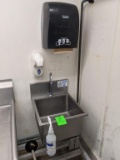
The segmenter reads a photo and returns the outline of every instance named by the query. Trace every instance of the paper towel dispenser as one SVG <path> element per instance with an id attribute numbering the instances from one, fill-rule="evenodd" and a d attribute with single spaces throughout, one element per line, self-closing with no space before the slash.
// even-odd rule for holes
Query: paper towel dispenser
<path id="1" fill-rule="evenodd" d="M 77 7 L 75 5 L 67 3 L 53 2 L 45 2 L 43 6 L 43 48 L 49 49 L 62 48 L 76 48 L 77 46 L 78 40 L 79 22 L 79 16 Z"/>

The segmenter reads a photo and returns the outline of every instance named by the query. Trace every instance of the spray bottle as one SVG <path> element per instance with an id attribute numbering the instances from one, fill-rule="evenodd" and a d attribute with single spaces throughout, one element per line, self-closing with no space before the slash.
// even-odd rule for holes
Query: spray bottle
<path id="1" fill-rule="evenodd" d="M 50 126 L 49 127 L 48 133 L 46 137 L 46 147 L 48 156 L 54 156 L 56 153 L 56 134 L 55 136 L 52 124 L 51 119 L 48 115 L 48 121 Z"/>

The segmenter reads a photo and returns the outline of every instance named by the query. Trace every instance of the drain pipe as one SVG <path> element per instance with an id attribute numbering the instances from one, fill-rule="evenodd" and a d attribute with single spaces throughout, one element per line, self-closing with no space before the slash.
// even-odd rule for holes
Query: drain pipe
<path id="1" fill-rule="evenodd" d="M 77 80 L 77 102 L 79 102 L 79 93 L 80 81 L 79 83 L 80 79 L 80 63 L 81 59 L 82 45 L 82 34 L 83 20 L 83 11 L 84 3 L 89 2 L 90 3 L 94 3 L 94 0 L 83 0 L 81 3 L 81 12 L 80 25 L 79 39 L 79 47 L 78 60 L 78 67 Z"/>

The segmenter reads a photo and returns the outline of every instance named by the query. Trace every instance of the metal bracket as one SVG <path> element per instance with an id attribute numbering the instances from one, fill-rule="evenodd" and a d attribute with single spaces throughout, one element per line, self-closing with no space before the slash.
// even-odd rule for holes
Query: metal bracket
<path id="1" fill-rule="evenodd" d="M 69 151 L 70 150 L 78 149 L 80 146 L 80 144 L 79 137 L 75 137 L 75 138 L 70 139 L 69 147 Z"/>

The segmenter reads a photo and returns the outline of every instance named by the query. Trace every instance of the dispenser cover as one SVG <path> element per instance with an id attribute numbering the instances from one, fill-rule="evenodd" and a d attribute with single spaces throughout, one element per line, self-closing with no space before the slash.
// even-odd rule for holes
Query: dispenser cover
<path id="1" fill-rule="evenodd" d="M 49 49 L 60 48 L 76 48 L 77 46 L 78 40 L 79 22 L 79 16 L 77 7 L 75 5 L 67 3 L 51 2 L 45 2 L 43 6 L 43 44 L 43 48 Z"/>

